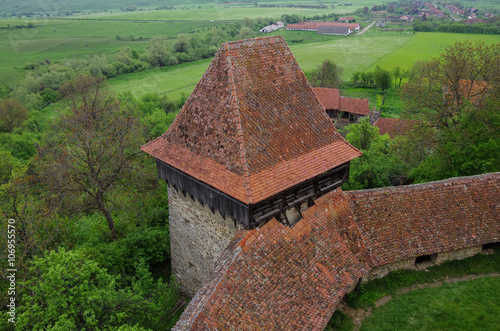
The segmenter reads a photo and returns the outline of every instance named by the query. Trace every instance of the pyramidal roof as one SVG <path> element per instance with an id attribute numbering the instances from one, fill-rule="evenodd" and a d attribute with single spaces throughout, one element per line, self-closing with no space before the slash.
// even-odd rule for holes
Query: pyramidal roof
<path id="1" fill-rule="evenodd" d="M 311 87 L 283 38 L 278 36 L 224 43 L 166 134 L 142 146 L 142 150 L 169 165 L 247 204 L 254 204 L 284 190 L 345 163 L 361 155 L 359 151 L 350 145 L 340 136 L 313 92 Z"/>

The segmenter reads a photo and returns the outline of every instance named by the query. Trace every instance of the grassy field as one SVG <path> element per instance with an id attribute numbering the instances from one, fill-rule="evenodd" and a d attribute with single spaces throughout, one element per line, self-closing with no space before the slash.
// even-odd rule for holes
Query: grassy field
<path id="1" fill-rule="evenodd" d="M 188 33 L 192 31 L 201 31 L 214 25 L 207 22 L 176 22 L 175 24 L 163 22 L 132 22 L 60 19 L 43 19 L 33 20 L 5 19 L 0 21 L 0 44 L 0 72 L 13 69 L 13 67 L 23 67 L 27 62 L 47 59 L 55 61 L 65 58 L 80 58 L 84 56 L 105 53 L 114 53 L 125 46 L 129 46 L 134 49 L 142 51 L 149 45 L 149 41 L 118 41 L 115 36 L 141 38 L 150 38 L 157 35 L 161 35 L 174 39 L 178 33 Z M 5 28 L 29 23 L 35 24 L 37 28 L 31 29 Z"/>
<path id="2" fill-rule="evenodd" d="M 300 17 L 328 14 L 333 12 L 341 14 L 354 11 L 357 7 L 352 6 L 348 6 L 324 9 L 290 8 L 283 7 L 265 8 L 246 5 L 246 7 L 240 6 L 228 6 L 228 8 L 222 6 L 204 7 L 200 9 L 197 7 L 186 7 L 189 9 L 184 9 L 152 11 L 132 12 L 125 13 L 117 12 L 110 14 L 103 13 L 94 15 L 86 15 L 83 17 L 93 17 L 101 19 L 128 20 L 162 20 L 167 21 L 190 20 L 211 21 L 209 20 L 220 21 L 227 21 L 242 20 L 246 18 L 269 17 L 279 19 L 283 14 L 296 15 Z"/>
<path id="3" fill-rule="evenodd" d="M 325 59 L 332 59 L 344 69 L 343 76 L 345 80 L 349 80 L 353 72 L 358 70 L 362 71 L 371 70 L 378 65 L 389 70 L 398 65 L 404 68 L 410 68 L 414 61 L 427 60 L 442 53 L 446 47 L 456 41 L 471 40 L 484 40 L 488 42 L 500 42 L 500 36 L 429 33 L 413 33 L 401 35 L 397 32 L 381 32 L 374 30 L 360 36 L 338 37 L 328 38 L 322 41 L 310 42 L 290 43 L 290 47 L 301 68 L 305 71 L 313 70 Z M 190 94 L 210 62 L 204 60 L 170 68 L 157 69 L 141 73 L 130 74 L 111 79 L 110 84 L 117 93 L 129 91 L 138 96 L 150 92 L 165 94 L 173 100 L 179 99 L 181 93 Z M 373 105 L 376 100 L 376 92 L 372 90 L 359 90 L 347 95 L 352 97 L 369 98 Z M 298 37 L 291 31 L 280 31 L 288 41 Z M 313 39 L 317 37 L 316 33 L 310 33 Z M 389 116 L 399 116 L 396 114 L 385 114 Z M 391 103 L 390 96 L 387 102 Z"/>
<path id="4" fill-rule="evenodd" d="M 498 295 L 500 288 L 500 277 L 488 277 L 469 281 L 454 283 L 447 283 L 440 287 L 419 290 L 399 296 L 383 306 L 373 310 L 372 314 L 363 324 L 360 330 L 401 330 L 405 329 L 420 330 L 500 330 L 498 323 L 498 316 L 500 316 L 500 299 Z"/>
<path id="5" fill-rule="evenodd" d="M 123 75 L 109 80 L 108 81 L 110 87 L 115 93 L 130 92 L 137 97 L 147 93 L 155 92 L 161 95 L 167 95 L 170 100 L 178 100 L 183 94 L 187 96 L 191 93 L 199 80 L 209 65 L 210 60 L 202 60 L 194 62 L 181 64 L 176 66 L 160 68 L 148 71 Z"/>

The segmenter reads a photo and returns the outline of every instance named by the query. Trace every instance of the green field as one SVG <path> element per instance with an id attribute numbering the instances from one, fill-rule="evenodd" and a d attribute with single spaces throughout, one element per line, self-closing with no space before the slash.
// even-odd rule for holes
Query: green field
<path id="1" fill-rule="evenodd" d="M 500 277 L 487 277 L 464 282 L 448 283 L 440 287 L 418 290 L 397 297 L 381 307 L 374 309 L 371 316 L 363 323 L 361 330 L 474 330 L 499 330 L 498 319 L 500 315 L 500 299 L 498 295 L 500 288 Z"/>
<path id="2" fill-rule="evenodd" d="M 0 72 L 13 69 L 13 67 L 23 67 L 27 62 L 38 61 L 47 59 L 55 61 L 65 58 L 79 58 L 83 56 L 105 53 L 114 53 L 125 46 L 129 46 L 134 49 L 142 51 L 149 45 L 149 41 L 117 41 L 116 36 L 140 38 L 150 38 L 157 35 L 161 35 L 174 39 L 178 33 L 188 33 L 192 31 L 200 31 L 213 25 L 207 22 L 176 22 L 175 24 L 163 22 L 131 22 L 109 21 L 64 19 L 39 19 L 33 20 L 5 19 L 0 21 L 0 44 Z M 21 29 L 15 28 L 9 29 L 5 27 L 31 23 L 37 26 L 33 29 Z"/>
<path id="3" fill-rule="evenodd" d="M 341 14 L 355 11 L 359 7 L 352 6 L 348 6 L 324 9 L 288 8 L 284 7 L 266 8 L 261 8 L 253 6 L 244 7 L 242 6 L 234 6 L 227 8 L 219 6 L 197 8 L 169 10 L 133 12 L 125 13 L 118 12 L 110 14 L 105 13 L 93 15 L 85 15 L 80 17 L 93 17 L 101 19 L 128 20 L 161 20 L 165 21 L 192 20 L 208 21 L 212 20 L 217 21 L 227 21 L 242 20 L 246 18 L 269 17 L 279 19 L 283 14 L 296 15 L 300 17 L 328 14 L 333 12 Z"/>
<path id="4" fill-rule="evenodd" d="M 124 75 L 108 80 L 110 88 L 116 93 L 129 92 L 136 96 L 140 96 L 149 93 L 155 92 L 161 95 L 167 95 L 170 100 L 178 100 L 183 94 L 187 96 L 191 93 L 199 80 L 209 65 L 210 60 L 202 60 L 194 62 L 182 64 L 170 67 L 159 68 L 152 70 Z"/>
<path id="5" fill-rule="evenodd" d="M 314 69 L 327 58 L 333 60 L 344 69 L 343 76 L 345 80 L 349 80 L 353 72 L 371 70 L 378 65 L 386 69 L 391 69 L 397 65 L 408 69 L 416 61 L 427 60 L 442 53 L 446 47 L 456 41 L 473 40 L 483 40 L 487 42 L 500 42 L 500 36 L 430 33 L 420 33 L 400 34 L 396 32 L 381 32 L 374 30 L 360 36 L 334 37 L 327 41 L 294 44 L 290 42 L 290 47 L 301 68 L 305 71 Z M 165 94 L 174 101 L 183 93 L 190 94 L 209 63 L 205 60 L 168 68 L 157 69 L 141 73 L 130 74 L 108 80 L 113 89 L 117 93 L 129 91 L 138 96 L 150 92 Z M 293 38 L 293 31 L 279 31 L 288 40 Z M 315 33 L 310 33 L 315 37 Z"/>

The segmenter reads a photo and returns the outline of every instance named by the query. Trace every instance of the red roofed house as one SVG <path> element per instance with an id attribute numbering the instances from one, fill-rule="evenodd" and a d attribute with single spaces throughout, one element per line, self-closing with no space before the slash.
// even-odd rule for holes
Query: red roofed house
<path id="1" fill-rule="evenodd" d="M 321 104 L 331 119 L 335 121 L 346 121 L 350 123 L 356 123 L 361 117 L 369 116 L 369 109 L 368 100 L 363 99 L 340 97 L 339 90 L 337 89 L 319 87 L 315 87 L 313 90 Z"/>
<path id="2" fill-rule="evenodd" d="M 359 30 L 360 26 L 359 23 L 344 23 L 324 22 L 300 22 L 296 24 L 288 24 L 286 27 L 287 30 L 298 30 L 315 31 L 319 31 L 320 26 L 323 30 L 326 27 L 338 27 L 347 28 L 351 32 L 355 30 Z"/>
<path id="3" fill-rule="evenodd" d="M 362 154 L 340 136 L 325 112 L 283 38 L 278 36 L 224 43 L 167 133 L 143 146 L 142 150 L 156 158 L 159 175 L 169 183 L 169 197 L 172 267 L 184 291 L 194 295 L 217 258 L 238 230 L 254 228 L 274 218 L 288 225 L 295 223 L 316 198 L 336 188 L 348 179 L 349 162 Z"/>
<path id="4" fill-rule="evenodd" d="M 348 20 L 352 20 L 355 18 L 353 17 L 339 17 L 338 21 L 347 23 L 350 21 Z"/>
<path id="5" fill-rule="evenodd" d="M 194 296 L 173 330 L 323 330 L 340 300 L 364 280 L 381 277 L 391 270 L 417 268 L 423 263 L 431 264 L 478 254 L 485 244 L 500 242 L 500 173 L 495 173 L 403 187 L 344 192 L 338 186 L 348 179 L 349 162 L 361 154 L 338 134 L 281 36 L 224 43 L 167 133 L 141 147 L 155 158 L 159 175 L 168 182 L 172 270 L 185 292 Z"/>

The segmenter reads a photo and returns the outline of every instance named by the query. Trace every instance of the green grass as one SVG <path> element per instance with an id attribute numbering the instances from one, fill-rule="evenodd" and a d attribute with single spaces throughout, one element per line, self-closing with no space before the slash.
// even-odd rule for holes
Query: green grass
<path id="1" fill-rule="evenodd" d="M 385 305 L 374 310 L 369 318 L 363 324 L 360 330 L 486 330 L 500 330 L 498 319 L 500 315 L 500 277 L 491 277 L 455 283 L 449 283 L 437 288 L 422 289 L 396 297 Z"/>
<path id="2" fill-rule="evenodd" d="M 209 65 L 210 59 L 188 63 L 184 63 L 176 66 L 160 68 L 142 72 L 123 75 L 109 80 L 108 81 L 110 87 L 115 93 L 120 93 L 129 91 L 136 96 L 140 96 L 147 93 L 155 92 L 161 95 L 166 95 L 171 100 L 179 100 L 183 93 L 187 96 L 193 91 L 197 83 Z"/>
<path id="3" fill-rule="evenodd" d="M 353 329 L 354 325 L 352 317 L 349 316 L 345 314 L 339 310 L 336 310 L 333 315 L 324 331 L 349 331 Z"/>
<path id="4" fill-rule="evenodd" d="M 90 55 L 106 53 L 114 53 L 123 47 L 128 46 L 141 52 L 150 45 L 148 41 L 116 41 L 116 36 L 128 37 L 132 35 L 136 38 L 150 38 L 156 35 L 162 35 L 173 39 L 180 33 L 187 33 L 191 31 L 202 31 L 212 25 L 205 22 L 176 22 L 175 24 L 163 22 L 117 22 L 113 21 L 48 19 L 38 20 L 12 20 L 0 20 L 0 27 L 12 26 L 33 22 L 37 27 L 33 29 L 0 29 L 0 72 L 11 70 L 15 67 L 22 67 L 28 62 L 37 61 L 48 59 L 54 62 L 66 58 L 79 58 Z"/>
<path id="5" fill-rule="evenodd" d="M 456 42 L 473 41 L 483 41 L 487 43 L 496 43 L 500 42 L 500 35 L 457 34 L 455 33 L 440 33 L 416 32 L 413 38 L 409 39 L 405 45 L 381 57 L 368 68 L 373 69 L 378 65 L 383 68 L 390 69 L 399 66 L 404 69 L 408 69 L 417 61 L 428 60 L 432 57 L 437 57 L 443 53 L 447 46 Z M 380 32 L 383 33 L 389 33 L 398 35 L 400 32 Z M 403 32 L 403 35 L 408 33 Z"/>
<path id="6" fill-rule="evenodd" d="M 449 261 L 440 265 L 431 267 L 424 271 L 404 270 L 395 271 L 382 278 L 365 283 L 363 283 L 359 295 L 353 293 L 349 294 L 347 300 L 350 307 L 357 308 L 364 308 L 373 306 L 378 299 L 388 295 L 395 295 L 398 289 L 416 284 L 422 284 L 435 282 L 447 278 L 454 278 L 472 274 L 478 275 L 496 272 L 500 272 L 500 248 L 497 246 L 495 254 L 486 256 L 481 254 L 462 260 Z"/>

